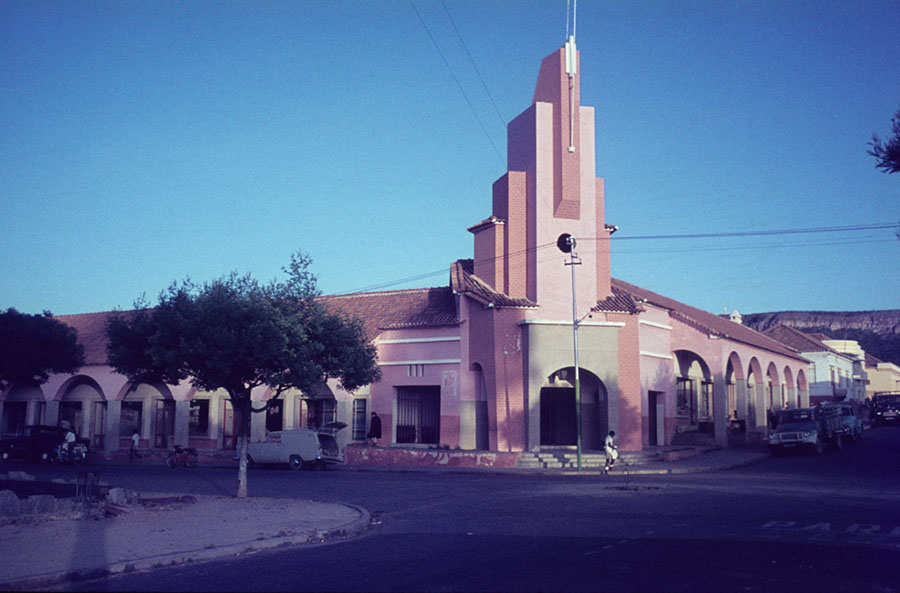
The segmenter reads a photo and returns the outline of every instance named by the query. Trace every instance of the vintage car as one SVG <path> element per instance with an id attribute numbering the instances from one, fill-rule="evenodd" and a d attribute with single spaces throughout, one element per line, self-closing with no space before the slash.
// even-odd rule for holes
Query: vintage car
<path id="1" fill-rule="evenodd" d="M 57 446 L 63 442 L 67 429 L 58 426 L 36 425 L 24 426 L 21 434 L 15 437 L 0 440 L 0 459 L 5 462 L 16 459 L 38 462 L 52 462 L 56 456 Z M 88 439 L 78 439 L 75 441 L 87 447 Z"/>
<path id="2" fill-rule="evenodd" d="M 315 467 L 323 469 L 329 464 L 343 462 L 343 454 L 334 435 L 347 425 L 341 422 L 332 422 L 319 429 L 303 428 L 269 432 L 264 442 L 249 443 L 248 448 L 248 462 L 254 465 L 286 465 L 295 470 L 305 467 Z"/>
<path id="3" fill-rule="evenodd" d="M 804 450 L 813 451 L 817 454 L 822 453 L 827 442 L 833 448 L 841 448 L 844 429 L 839 410 L 835 408 L 824 407 L 791 409 L 779 411 L 777 415 L 777 428 L 769 434 L 768 445 L 771 455 L 778 455 L 793 450 Z"/>
<path id="4" fill-rule="evenodd" d="M 839 409 L 844 430 L 844 436 L 854 441 L 861 439 L 863 431 L 862 421 L 856 411 L 854 404 L 847 402 L 830 402 L 823 405 L 826 407 Z"/>
<path id="5" fill-rule="evenodd" d="M 872 416 L 876 425 L 883 425 L 900 421 L 900 392 L 884 393 L 875 394 L 873 398 Z"/>

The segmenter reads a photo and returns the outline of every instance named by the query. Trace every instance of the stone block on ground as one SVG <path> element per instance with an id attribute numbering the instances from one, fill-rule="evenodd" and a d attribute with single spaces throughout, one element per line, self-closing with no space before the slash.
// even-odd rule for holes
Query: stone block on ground
<path id="1" fill-rule="evenodd" d="M 20 514 L 20 500 L 12 490 L 2 490 L 0 493 L 0 516 L 16 516 Z"/>

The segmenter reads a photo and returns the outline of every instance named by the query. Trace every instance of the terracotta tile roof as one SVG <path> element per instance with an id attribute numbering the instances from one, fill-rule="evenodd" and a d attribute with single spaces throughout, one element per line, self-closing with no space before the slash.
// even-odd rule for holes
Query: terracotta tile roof
<path id="1" fill-rule="evenodd" d="M 825 334 L 821 333 L 810 333 L 806 335 L 808 335 L 814 338 L 822 341 L 827 340 L 831 340 L 832 338 Z"/>
<path id="2" fill-rule="evenodd" d="M 525 298 L 513 298 L 496 291 L 474 275 L 474 261 L 470 259 L 463 259 L 451 264 L 451 287 L 454 294 L 464 294 L 485 305 L 501 308 L 533 308 L 539 305 Z"/>
<path id="3" fill-rule="evenodd" d="M 634 314 L 641 312 L 645 310 L 641 305 L 634 297 L 621 287 L 614 284 L 611 287 L 612 291 L 612 295 L 602 300 L 598 300 L 597 304 L 590 310 L 594 312 L 620 312 Z"/>
<path id="4" fill-rule="evenodd" d="M 106 322 L 112 312 L 96 313 L 54 316 L 55 319 L 75 329 L 78 333 L 78 341 L 85 347 L 85 365 L 107 365 L 106 343 Z"/>
<path id="5" fill-rule="evenodd" d="M 506 221 L 495 216 L 496 215 L 492 215 L 467 229 L 470 232 L 476 232 L 484 227 L 489 226 L 496 224 L 505 224 Z"/>
<path id="6" fill-rule="evenodd" d="M 823 343 L 821 339 L 812 334 L 807 334 L 783 324 L 777 324 L 761 333 L 776 340 L 800 352 L 827 352 L 834 350 Z"/>
<path id="7" fill-rule="evenodd" d="M 373 340 L 384 329 L 450 326 L 457 326 L 455 299 L 449 287 L 441 287 L 320 297 L 326 306 L 356 316 L 362 320 L 368 337 Z M 85 361 L 87 365 L 107 365 L 106 344 L 106 322 L 112 312 L 84 314 L 55 316 L 56 319 L 76 329 L 79 342 L 85 347 Z"/>
<path id="8" fill-rule="evenodd" d="M 670 316 L 710 335 L 731 340 L 742 343 L 801 361 L 808 362 L 798 351 L 776 340 L 730 320 L 679 302 L 675 300 L 613 278 L 612 282 L 613 288 L 619 288 L 640 302 L 646 302 L 669 311 Z"/>
<path id="9" fill-rule="evenodd" d="M 866 352 L 865 355 L 865 366 L 873 367 L 877 367 L 878 364 L 884 362 L 876 357 Z"/>
<path id="10" fill-rule="evenodd" d="M 437 327 L 458 325 L 455 299 L 450 287 L 426 288 L 320 297 L 329 309 L 340 310 L 356 317 L 363 321 L 368 336 L 373 339 L 380 332 L 387 329 Z"/>

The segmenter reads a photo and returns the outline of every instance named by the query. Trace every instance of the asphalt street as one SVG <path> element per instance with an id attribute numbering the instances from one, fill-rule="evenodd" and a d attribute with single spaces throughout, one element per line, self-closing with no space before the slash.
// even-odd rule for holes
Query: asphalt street
<path id="1" fill-rule="evenodd" d="M 355 471 L 299 472 L 255 470 L 250 474 L 251 495 L 342 502 L 367 508 L 374 520 L 370 532 L 350 541 L 312 545 L 67 585 L 59 590 L 309 591 L 504 590 L 597 591 L 898 591 L 900 556 L 900 429 L 881 428 L 868 431 L 863 441 L 821 455 L 768 458 L 748 467 L 702 474 L 639 477 L 427 471 Z M 196 472 L 174 472 L 162 469 L 117 467 L 106 470 L 106 478 L 130 487 L 152 479 L 172 489 L 199 494 L 224 494 L 234 487 L 234 471 L 201 467 Z"/>

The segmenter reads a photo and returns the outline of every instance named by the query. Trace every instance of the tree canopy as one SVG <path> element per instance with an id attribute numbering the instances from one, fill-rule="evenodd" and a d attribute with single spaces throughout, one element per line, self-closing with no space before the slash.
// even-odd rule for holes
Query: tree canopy
<path id="1" fill-rule="evenodd" d="M 107 325 L 109 364 L 133 381 L 161 380 L 173 385 L 185 380 L 204 390 L 226 389 L 239 419 L 240 463 L 238 497 L 246 496 L 246 445 L 249 432 L 251 412 L 260 412 L 277 400 L 285 390 L 295 388 L 311 394 L 331 378 L 348 391 L 379 380 L 375 347 L 367 340 L 361 322 L 338 312 L 329 311 L 319 300 L 315 276 L 309 272 L 310 258 L 298 251 L 284 270 L 288 277 L 286 282 L 275 281 L 262 285 L 251 277 L 234 274 L 200 285 L 187 280 L 173 284 L 161 294 L 155 307 L 147 308 L 143 302 L 136 303 L 136 310 L 112 315 Z M 265 385 L 274 388 L 274 395 L 265 406 L 253 408 L 250 398 L 252 389 Z"/>
<path id="2" fill-rule="evenodd" d="M 892 119 L 892 137 L 883 141 L 877 134 L 873 134 L 872 140 L 869 144 L 873 148 L 867 153 L 876 158 L 876 168 L 882 169 L 889 174 L 900 172 L 900 108 Z"/>
<path id="3" fill-rule="evenodd" d="M 53 318 L 50 312 L 46 311 L 41 315 L 32 315 L 20 313 L 14 307 L 0 313 L 0 391 L 14 384 L 39 385 L 47 381 L 52 373 L 75 373 L 84 363 L 84 348 L 77 340 L 77 330 Z"/>

